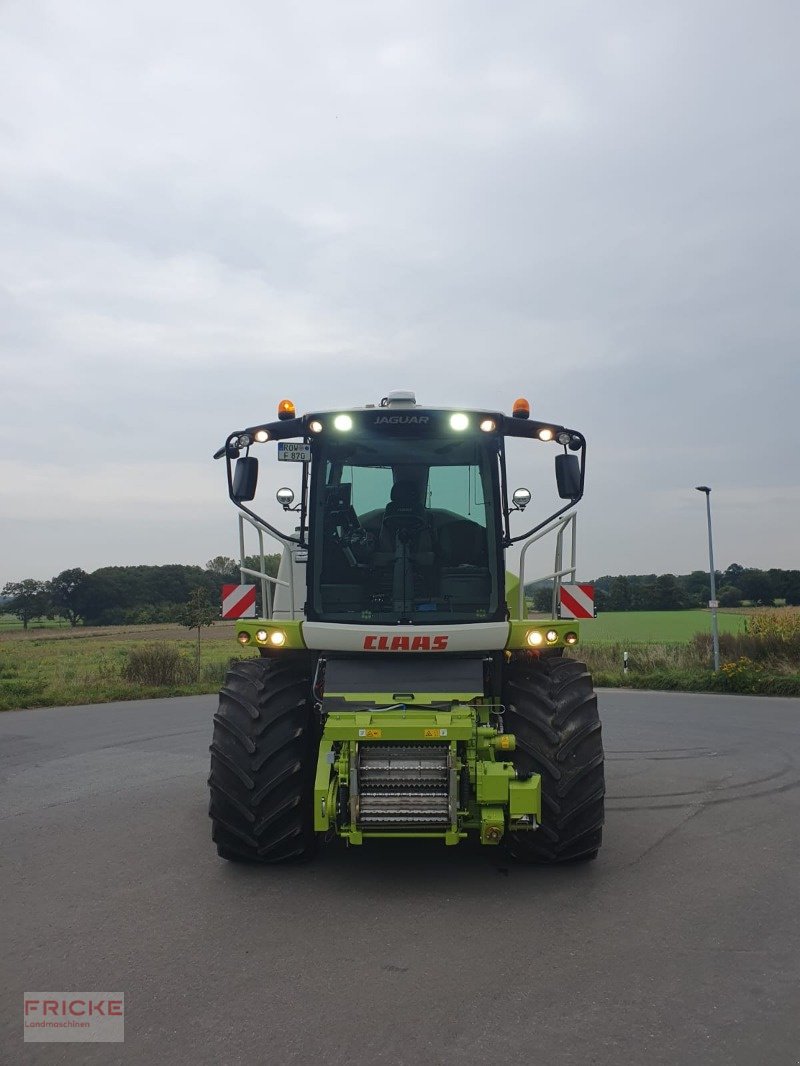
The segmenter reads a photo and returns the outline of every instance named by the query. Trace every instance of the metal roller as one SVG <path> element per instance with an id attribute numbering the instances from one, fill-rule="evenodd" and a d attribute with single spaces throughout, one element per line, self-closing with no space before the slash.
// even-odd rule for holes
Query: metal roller
<path id="1" fill-rule="evenodd" d="M 445 743 L 433 743 L 426 745 L 386 745 L 360 744 L 355 762 L 355 780 L 351 782 L 357 824 L 366 828 L 446 827 L 455 819 L 454 786 L 455 776 L 450 746 Z"/>

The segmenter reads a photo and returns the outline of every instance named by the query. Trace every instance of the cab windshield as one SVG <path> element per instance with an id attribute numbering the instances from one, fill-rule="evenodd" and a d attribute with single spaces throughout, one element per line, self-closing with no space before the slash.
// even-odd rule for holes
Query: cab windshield
<path id="1" fill-rule="evenodd" d="M 450 438 L 414 441 L 379 438 L 318 441 L 315 458 L 310 510 L 309 617 L 327 621 L 384 624 L 408 623 L 429 624 L 494 620 L 503 616 L 504 605 L 499 596 L 500 551 L 499 498 L 496 450 L 489 444 L 466 440 L 454 441 Z"/>

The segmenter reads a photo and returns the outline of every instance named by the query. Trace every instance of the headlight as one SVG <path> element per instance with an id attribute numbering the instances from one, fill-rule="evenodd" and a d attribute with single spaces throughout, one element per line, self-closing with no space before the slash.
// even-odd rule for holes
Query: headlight
<path id="1" fill-rule="evenodd" d="M 567 632 L 564 638 L 565 642 L 569 645 L 575 645 L 578 641 L 578 634 L 574 632 Z"/>
<path id="2" fill-rule="evenodd" d="M 250 642 L 250 636 L 248 632 L 243 632 L 238 633 L 237 639 L 240 644 L 245 645 Z"/>
<path id="3" fill-rule="evenodd" d="M 261 643 L 266 643 L 268 635 L 267 631 L 262 629 L 256 632 L 256 639 Z"/>
<path id="4" fill-rule="evenodd" d="M 348 431 L 352 429 L 353 422 L 351 417 L 346 414 L 339 414 L 334 419 L 334 427 L 340 431 Z"/>
<path id="5" fill-rule="evenodd" d="M 274 630 L 270 633 L 269 640 L 270 644 L 275 647 L 282 647 L 286 641 L 286 634 L 282 631 L 278 630 Z"/>
<path id="6" fill-rule="evenodd" d="M 527 632 L 526 639 L 528 644 L 533 647 L 541 645 L 543 642 L 543 636 L 541 632 L 536 630 L 532 630 Z"/>
<path id="7" fill-rule="evenodd" d="M 455 413 L 450 418 L 450 425 L 453 430 L 460 431 L 466 430 L 469 425 L 469 420 L 467 415 L 462 413 Z"/>
<path id="8" fill-rule="evenodd" d="M 322 423 L 317 420 L 313 420 L 309 422 L 308 427 L 310 432 L 317 434 L 321 432 L 323 428 Z"/>
<path id="9" fill-rule="evenodd" d="M 546 634 L 546 639 L 548 643 L 555 643 L 558 639 L 558 635 L 557 631 L 549 630 Z"/>

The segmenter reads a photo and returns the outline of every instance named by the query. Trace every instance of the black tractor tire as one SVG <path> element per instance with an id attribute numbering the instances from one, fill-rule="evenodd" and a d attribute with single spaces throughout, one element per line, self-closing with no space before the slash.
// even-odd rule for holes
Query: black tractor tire
<path id="1" fill-rule="evenodd" d="M 510 664 L 505 668 L 504 689 L 504 730 L 516 736 L 516 749 L 511 758 L 519 774 L 537 773 L 541 775 L 542 799 L 542 820 L 538 830 L 510 833 L 506 844 L 513 859 L 528 863 L 551 864 L 595 859 L 601 844 L 604 815 L 604 757 L 599 715 L 591 677 L 585 664 L 569 658 L 551 657 Z"/>
<path id="2" fill-rule="evenodd" d="M 212 820 L 212 837 L 220 857 L 237 862 L 277 863 L 310 859 L 314 853 L 317 839 L 313 827 L 313 791 L 318 735 L 315 725 L 310 675 L 300 665 L 264 658 L 240 661 L 228 671 L 215 715 L 211 754 L 209 814 Z"/>

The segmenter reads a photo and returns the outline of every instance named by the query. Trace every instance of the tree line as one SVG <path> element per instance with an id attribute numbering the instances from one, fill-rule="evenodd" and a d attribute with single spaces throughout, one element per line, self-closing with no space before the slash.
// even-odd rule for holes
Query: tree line
<path id="1" fill-rule="evenodd" d="M 18 617 L 26 630 L 31 620 L 63 618 L 71 625 L 112 625 L 184 622 L 187 603 L 197 589 L 203 590 L 212 603 L 220 603 L 220 585 L 240 583 L 239 562 L 227 556 L 217 556 L 206 563 L 205 567 L 184 564 L 123 566 L 104 567 L 89 573 L 79 568 L 65 570 L 47 581 L 30 578 L 4 584 L 2 595 L 6 602 L 1 609 Z M 279 554 L 265 556 L 266 572 L 276 577 L 280 558 Z M 246 558 L 245 563 L 249 568 L 260 569 L 255 556 Z"/>
<path id="2" fill-rule="evenodd" d="M 707 606 L 710 596 L 709 572 L 696 570 L 686 575 L 660 574 L 602 576 L 594 579 L 596 608 L 600 611 L 636 611 L 677 610 Z M 734 562 L 723 571 L 714 572 L 718 603 L 723 607 L 738 607 L 744 605 L 771 606 L 777 603 L 800 606 L 800 570 L 746 568 Z M 538 611 L 550 611 L 552 589 L 549 584 L 530 589 L 534 607 Z"/>
<path id="3" fill-rule="evenodd" d="M 231 557 L 217 556 L 202 566 L 178 564 L 104 567 L 89 573 L 79 568 L 67 569 L 46 582 L 30 578 L 6 584 L 2 590 L 5 611 L 17 615 L 26 629 L 31 620 L 60 617 L 73 625 L 112 625 L 183 622 L 187 603 L 196 589 L 204 590 L 212 604 L 219 603 L 219 586 L 240 581 L 239 563 Z M 661 574 L 602 576 L 594 580 L 596 606 L 599 611 L 674 610 L 707 606 L 709 595 L 709 572 L 695 571 L 687 575 Z M 790 604 L 800 606 L 800 570 L 747 568 L 735 563 L 716 573 L 717 596 L 721 606 Z M 550 583 L 525 586 L 536 610 L 550 611 L 552 590 Z M 267 573 L 277 576 L 280 554 L 265 556 Z M 259 569 L 256 556 L 244 560 L 249 569 Z"/>

